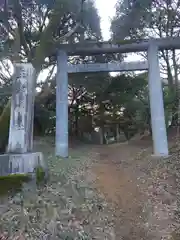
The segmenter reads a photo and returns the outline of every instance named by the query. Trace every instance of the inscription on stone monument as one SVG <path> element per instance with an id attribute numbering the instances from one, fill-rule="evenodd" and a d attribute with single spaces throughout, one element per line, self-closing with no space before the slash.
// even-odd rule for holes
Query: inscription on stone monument
<path id="1" fill-rule="evenodd" d="M 32 124 L 33 118 L 29 116 L 33 115 L 33 108 L 32 104 L 34 99 L 34 91 L 35 91 L 33 82 L 34 74 L 34 70 L 31 64 L 16 64 L 12 90 L 11 111 L 10 130 L 9 135 L 9 139 L 8 152 L 23 153 L 27 152 L 30 147 L 29 145 L 31 141 L 32 135 Z"/>
<path id="2" fill-rule="evenodd" d="M 18 130 L 26 128 L 25 127 L 24 122 L 25 124 L 26 110 L 26 105 L 27 87 L 27 83 L 28 75 L 26 69 L 23 67 L 25 66 L 17 66 L 16 72 L 17 71 L 14 82 L 14 106 L 13 119 L 14 127 L 18 129 Z"/>

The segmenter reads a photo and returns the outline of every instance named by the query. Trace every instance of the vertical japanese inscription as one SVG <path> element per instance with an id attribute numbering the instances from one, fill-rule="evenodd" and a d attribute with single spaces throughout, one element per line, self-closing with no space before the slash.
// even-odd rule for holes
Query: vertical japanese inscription
<path id="1" fill-rule="evenodd" d="M 13 89 L 13 102 L 14 110 L 13 115 L 14 113 L 13 120 L 13 126 L 17 129 L 24 129 L 25 127 L 26 108 L 27 87 L 27 78 L 28 78 L 26 68 L 22 65 L 19 66 L 17 66 L 16 71 L 15 79 Z"/>
<path id="2" fill-rule="evenodd" d="M 32 130 L 33 113 L 34 97 L 34 87 L 33 80 L 35 71 L 31 64 L 27 63 L 20 64 L 16 64 L 14 79 L 13 84 L 12 92 L 11 111 L 10 130 L 9 135 L 8 152 L 19 153 L 24 153 L 32 149 L 32 139 L 33 135 Z"/>

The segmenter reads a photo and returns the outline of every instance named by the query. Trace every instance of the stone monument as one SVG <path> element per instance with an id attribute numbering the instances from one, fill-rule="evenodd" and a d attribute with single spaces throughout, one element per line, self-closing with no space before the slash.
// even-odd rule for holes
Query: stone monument
<path id="1" fill-rule="evenodd" d="M 12 174 L 26 174 L 33 173 L 37 167 L 46 168 L 43 158 L 42 152 L 33 152 L 33 131 L 34 109 L 35 92 L 36 76 L 35 70 L 30 63 L 21 63 L 15 65 L 15 73 L 14 73 L 12 90 L 11 107 L 10 123 L 9 132 L 9 137 L 7 153 L 3 155 L 0 155 L 0 176 L 4 176 Z"/>

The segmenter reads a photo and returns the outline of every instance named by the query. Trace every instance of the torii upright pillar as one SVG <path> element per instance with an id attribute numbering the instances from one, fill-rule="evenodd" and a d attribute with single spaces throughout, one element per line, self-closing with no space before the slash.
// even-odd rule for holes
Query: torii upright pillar
<path id="1" fill-rule="evenodd" d="M 167 157 L 168 155 L 168 147 L 167 136 L 164 112 L 163 96 L 162 87 L 162 83 L 160 75 L 160 71 L 158 55 L 158 46 L 152 41 L 149 46 L 148 51 L 149 76 L 149 94 L 150 98 L 151 118 L 152 132 L 153 138 L 154 152 L 154 156 L 162 156 Z"/>
<path id="2" fill-rule="evenodd" d="M 62 51 L 58 51 L 57 71 L 56 86 L 56 156 L 67 158 L 68 156 L 68 67 L 67 62 L 68 64 L 68 58 L 66 52 Z"/>

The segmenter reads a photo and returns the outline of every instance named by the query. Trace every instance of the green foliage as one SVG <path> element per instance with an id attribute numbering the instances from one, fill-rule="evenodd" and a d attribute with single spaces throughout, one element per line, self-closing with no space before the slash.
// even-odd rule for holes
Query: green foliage
<path id="1" fill-rule="evenodd" d="M 24 182 L 26 182 L 30 180 L 28 176 L 27 175 L 19 174 L 12 174 L 14 175 L 2 176 L 0 178 L 0 186 L 1 184 L 0 193 L 0 197 L 4 195 L 10 194 L 21 191 L 22 190 L 22 186 Z"/>
<path id="2" fill-rule="evenodd" d="M 95 127 L 99 126 L 110 125 L 113 129 L 114 124 L 119 124 L 120 129 L 125 132 L 127 136 L 146 129 L 151 129 L 151 122 L 150 113 L 148 84 L 147 77 L 147 72 L 133 76 L 122 74 L 115 77 L 105 74 L 78 74 L 70 76 L 69 97 L 70 101 L 69 110 L 69 133 L 73 136 L 80 137 L 85 133 L 92 133 Z M 44 98 L 38 100 L 38 95 L 37 98 L 37 104 L 41 107 L 36 109 L 35 116 L 42 125 L 42 129 L 43 134 L 54 134 L 55 128 L 55 121 L 56 107 L 55 84 L 52 82 L 49 95 Z M 171 117 L 171 110 L 174 104 L 174 96 L 167 86 L 164 86 L 165 119 L 166 117 L 167 128 Z"/>
<path id="3" fill-rule="evenodd" d="M 7 57 L 14 62 L 31 62 L 35 68 L 38 76 L 40 71 L 46 69 L 50 66 L 56 65 L 56 55 L 55 51 L 60 44 L 65 41 L 69 41 L 69 37 L 64 37 L 67 33 L 72 31 L 71 39 L 77 39 L 79 36 L 79 29 L 73 30 L 75 25 L 80 22 L 81 6 L 82 0 L 40 0 L 32 1 L 8 0 L 9 5 L 7 9 L 0 10 L 0 20 L 7 29 L 9 33 L 9 39 L 4 43 L 0 52 L 0 60 Z M 89 37 L 99 36 L 100 32 L 100 23 L 97 11 L 94 6 L 93 1 L 86 1 L 84 10 L 85 12 L 84 18 L 85 32 Z M 0 147 L 1 151 L 4 151 L 7 144 L 10 112 L 10 100 L 0 117 Z M 37 118 L 40 118 L 40 113 L 44 124 L 41 132 L 45 132 L 49 127 L 49 123 L 51 118 L 54 127 L 54 107 L 52 113 L 49 115 L 51 106 L 48 106 L 48 112 L 45 111 L 47 104 L 36 103 L 38 109 L 35 114 L 37 114 Z M 8 93 L 5 99 L 7 103 L 8 97 Z M 4 103 L 0 105 L 3 107 Z"/>
<path id="4" fill-rule="evenodd" d="M 45 170 L 41 167 L 37 167 L 36 170 L 36 183 L 39 184 L 45 181 Z"/>
<path id="5" fill-rule="evenodd" d="M 132 76 L 127 74 L 123 74 L 113 77 L 105 73 L 91 74 L 71 74 L 69 77 L 69 97 L 70 101 L 69 108 L 69 124 L 70 132 L 77 135 L 86 132 L 92 132 L 96 126 L 103 126 L 107 124 L 113 125 L 118 123 L 121 129 L 127 132 L 133 129 L 133 132 L 147 128 L 151 129 L 150 118 L 150 113 L 148 93 L 147 73 L 140 74 Z M 72 0 L 40 1 L 37 0 L 34 5 L 30 4 L 26 6 L 22 4 L 19 14 L 20 18 L 14 17 L 14 21 L 19 24 L 16 30 L 20 41 L 18 44 L 15 37 L 11 41 L 12 49 L 17 49 L 19 43 L 24 55 L 19 54 L 20 60 L 32 62 L 38 72 L 42 69 L 56 65 L 56 57 L 53 50 L 62 42 L 62 38 L 79 20 L 79 12 L 81 5 L 81 0 L 76 1 Z M 35 105 L 35 124 L 38 129 L 37 134 L 54 134 L 55 127 L 56 99 L 55 79 L 50 76 L 51 83 L 48 83 L 48 93 L 44 94 L 43 84 L 42 83 L 40 94 L 37 95 Z M 117 8 L 117 13 L 112 23 L 112 29 L 115 42 L 119 44 L 127 44 L 132 43 L 143 37 L 147 37 L 147 27 L 152 27 L 149 20 L 140 16 L 140 24 L 129 33 L 128 40 L 121 40 L 121 36 L 118 29 L 123 18 L 122 14 L 119 14 L 121 7 Z M 92 38 L 96 37 L 100 35 L 99 17 L 92 1 L 87 1 L 84 8 L 83 24 L 88 27 L 85 31 L 85 35 Z M 164 93 L 166 121 L 168 123 L 174 103 L 175 92 L 168 87 L 164 87 Z M 6 108 L 3 114 L 0 118 L 0 123 L 2 123 L 2 130 L 0 126 L 0 135 L 2 135 L 2 144 L 7 143 L 9 118 L 8 112 L 10 108 Z M 118 56 L 95 56 L 91 59 L 86 57 L 74 58 L 71 61 L 76 64 L 78 62 L 106 62 L 120 57 Z M 161 17 L 167 14 L 166 10 L 159 9 L 153 5 L 155 11 L 152 15 L 151 23 L 155 24 L 158 28 L 158 13 Z M 74 42 L 80 38 L 80 33 L 82 29 L 78 29 L 70 41 Z M 161 22 L 161 33 L 165 31 L 166 22 L 165 17 Z M 149 8 L 143 7 L 147 12 Z M 17 6 L 13 5 L 15 10 Z"/>
<path id="6" fill-rule="evenodd" d="M 126 43 L 130 43 L 137 42 L 142 39 L 156 38 L 173 37 L 177 37 L 180 30 L 179 22 L 180 20 L 180 6 L 179 1 L 173 0 L 172 1 L 166 0 L 159 1 L 149 0 L 128 1 L 128 5 L 124 6 L 127 1 L 122 1 L 118 0 L 116 7 L 116 12 L 115 16 L 112 21 L 111 28 L 112 33 L 114 41 L 121 44 Z M 166 119 L 170 119 L 173 114 L 174 117 L 171 124 L 178 124 L 179 99 L 180 99 L 178 72 L 179 70 L 179 58 L 178 54 L 176 50 L 166 50 L 159 52 L 159 57 L 162 74 L 163 72 L 163 77 L 167 80 L 168 84 L 164 89 L 164 99 L 165 111 Z M 169 120 L 165 121 L 168 122 Z"/>
<path id="7" fill-rule="evenodd" d="M 143 128 L 149 121 L 149 106 L 147 88 L 147 74 L 145 73 L 133 77 L 131 76 L 122 74 L 112 78 L 110 75 L 98 73 L 100 74 L 83 74 L 71 75 L 70 78 L 69 84 L 71 84 L 71 88 L 69 88 L 69 97 L 73 100 L 69 107 L 69 121 L 70 133 L 78 136 L 86 132 L 92 132 L 95 127 L 100 125 L 119 123 L 122 129 L 128 129 L 133 127 L 138 131 L 139 127 Z M 52 88 L 49 97 L 46 96 L 46 101 L 42 99 L 39 103 L 43 102 L 42 109 L 43 108 L 52 113 L 52 118 L 55 120 L 55 96 L 54 85 L 52 84 Z M 48 119 L 48 113 L 46 114 L 40 114 L 35 116 L 39 118 L 39 122 L 43 117 L 43 122 L 49 122 L 48 129 L 50 126 L 55 129 L 55 121 L 52 125 L 52 121 Z M 53 117 L 54 112 L 54 119 Z"/>

